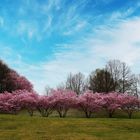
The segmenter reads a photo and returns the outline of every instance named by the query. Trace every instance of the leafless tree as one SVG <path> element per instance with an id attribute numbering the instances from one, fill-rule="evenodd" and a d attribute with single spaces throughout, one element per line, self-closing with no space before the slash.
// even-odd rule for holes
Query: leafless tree
<path id="1" fill-rule="evenodd" d="M 70 73 L 67 78 L 66 83 L 66 89 L 69 89 L 75 91 L 77 94 L 78 95 L 82 93 L 85 89 L 86 87 L 85 80 L 85 76 L 81 73 L 80 72 L 75 74 Z"/>
<path id="2" fill-rule="evenodd" d="M 131 78 L 132 83 L 131 86 L 129 93 L 132 95 L 137 96 L 135 97 L 139 97 L 140 93 L 140 75 L 133 74 Z"/>
<path id="3" fill-rule="evenodd" d="M 132 78 L 131 79 L 132 75 L 130 69 L 126 64 L 127 63 L 122 62 L 121 65 L 121 73 L 120 86 L 120 88 L 121 86 L 120 91 L 124 93 L 125 92 L 129 90 L 130 90 L 132 83 L 133 85 Z"/>
<path id="4" fill-rule="evenodd" d="M 58 89 L 62 89 L 62 90 L 66 89 L 66 84 L 63 82 L 62 82 L 55 88 Z"/>
<path id="5" fill-rule="evenodd" d="M 45 89 L 45 95 L 49 96 L 51 93 L 51 92 L 53 89 L 48 86 L 46 86 Z"/>
<path id="6" fill-rule="evenodd" d="M 106 67 L 107 71 L 111 74 L 114 80 L 114 91 L 118 91 L 123 93 L 129 91 L 131 87 L 131 86 L 133 83 L 131 70 L 130 69 L 125 62 L 121 62 L 120 60 L 111 60 L 107 63 Z"/>
<path id="7" fill-rule="evenodd" d="M 118 90 L 118 86 L 119 86 L 118 82 L 121 78 L 121 62 L 118 60 L 111 60 L 107 62 L 106 66 L 106 70 L 110 73 L 114 80 L 114 91 L 117 91 Z"/>

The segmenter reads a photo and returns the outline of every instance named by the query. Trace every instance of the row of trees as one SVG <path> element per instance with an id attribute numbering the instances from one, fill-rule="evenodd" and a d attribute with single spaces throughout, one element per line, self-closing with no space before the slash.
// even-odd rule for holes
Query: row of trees
<path id="1" fill-rule="evenodd" d="M 140 75 L 136 75 L 132 73 L 129 67 L 125 63 L 118 60 L 112 60 L 108 62 L 107 62 L 106 66 L 102 69 L 97 69 L 90 74 L 86 79 L 84 75 L 85 74 L 80 73 L 74 74 L 70 73 L 67 78 L 66 81 L 58 86 L 58 89 L 66 89 L 74 91 L 78 95 L 82 94 L 83 93 L 88 90 L 90 90 L 94 92 L 102 92 L 106 93 L 113 92 L 119 92 L 124 93 L 126 92 L 136 96 L 138 96 L 140 92 Z M 0 93 L 4 92 L 5 91 L 11 92 L 15 90 L 21 90 L 25 89 L 29 91 L 33 91 L 33 87 L 31 83 L 24 77 L 19 75 L 17 72 L 10 68 L 4 63 L 0 60 Z M 48 95 L 52 89 L 48 87 L 46 87 L 46 91 Z"/>
<path id="2" fill-rule="evenodd" d="M 30 92 L 25 90 L 21 90 L 15 91 L 11 93 L 7 92 L 0 94 L 0 112 L 3 113 L 8 113 L 17 114 L 23 109 L 27 109 L 30 115 L 32 116 L 34 111 L 38 110 L 43 117 L 48 117 L 53 111 L 57 111 L 60 117 L 66 117 L 68 111 L 72 108 L 79 110 L 84 112 L 86 117 L 89 118 L 96 112 L 100 111 L 101 110 L 105 110 L 110 118 L 111 118 L 116 110 L 121 110 L 127 113 L 129 118 L 133 117 L 132 116 L 133 112 L 138 111 L 140 108 L 140 100 L 134 96 L 132 96 L 127 94 L 117 93 L 110 93 L 106 94 L 102 93 L 97 93 L 93 94 L 90 90 L 78 96 L 75 92 L 69 90 L 65 90 L 59 89 L 57 90 L 52 90 L 51 92 L 51 96 L 39 95 L 33 92 Z"/>
<path id="3" fill-rule="evenodd" d="M 21 90 L 25 89 L 29 91 L 32 91 L 33 90 L 33 86 L 32 85 L 24 76 L 20 76 L 17 72 L 7 66 L 4 62 L 0 60 L 0 93 L 4 92 L 5 91 L 11 92 L 15 90 Z"/>
<path id="4" fill-rule="evenodd" d="M 103 69 L 97 69 L 90 74 L 86 79 L 84 75 L 85 74 L 80 73 L 74 74 L 70 73 L 67 78 L 65 82 L 64 82 L 58 86 L 58 89 L 67 89 L 72 90 L 77 93 L 77 95 L 84 93 L 87 90 L 92 90 L 94 94 L 94 92 L 102 92 L 106 93 L 113 92 L 119 92 L 124 93 L 126 92 L 133 95 L 138 96 L 139 92 L 140 80 L 140 75 L 133 74 L 131 71 L 129 66 L 127 66 L 127 64 L 118 60 L 110 60 L 105 66 Z M 49 94 L 50 89 L 48 86 L 46 89 L 47 94 Z"/>

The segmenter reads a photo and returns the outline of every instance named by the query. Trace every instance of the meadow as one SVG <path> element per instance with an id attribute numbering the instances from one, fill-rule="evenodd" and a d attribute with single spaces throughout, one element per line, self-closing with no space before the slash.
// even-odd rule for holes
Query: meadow
<path id="1" fill-rule="evenodd" d="M 59 118 L 57 113 L 55 112 L 49 117 L 42 117 L 36 112 L 33 117 L 30 117 L 26 111 L 23 111 L 18 115 L 1 114 L 0 117 L 0 140 L 66 140 L 64 139 L 71 140 L 127 140 L 139 140 L 140 138 L 140 115 L 139 113 L 135 113 L 132 119 L 127 119 L 127 115 L 125 113 L 121 112 L 117 112 L 114 114 L 114 118 L 107 118 L 106 114 L 102 112 L 103 113 L 96 114 L 91 118 L 84 118 L 84 114 L 82 112 L 78 112 L 73 110 L 70 110 L 67 117 L 65 118 Z"/>

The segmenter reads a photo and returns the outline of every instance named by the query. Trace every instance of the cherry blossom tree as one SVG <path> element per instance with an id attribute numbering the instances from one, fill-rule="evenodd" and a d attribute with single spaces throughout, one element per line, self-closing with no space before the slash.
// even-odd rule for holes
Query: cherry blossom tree
<path id="1" fill-rule="evenodd" d="M 11 92 L 17 90 L 24 90 L 24 89 L 30 92 L 34 91 L 33 90 L 33 87 L 31 83 L 24 77 L 19 75 L 18 73 L 14 71 L 10 71 L 7 75 L 7 76 L 5 80 L 5 84 L 7 91 Z"/>
<path id="2" fill-rule="evenodd" d="M 91 93 L 93 92 L 87 91 L 89 92 L 86 92 L 78 97 L 77 100 L 78 98 L 77 104 L 77 108 L 83 111 L 84 111 L 86 117 L 89 118 L 90 118 L 93 113 L 98 111 L 99 109 L 100 111 L 101 105 L 101 99 L 102 101 L 101 95 L 97 93 L 95 94 Z"/>
<path id="3" fill-rule="evenodd" d="M 6 94 L 0 94 L 0 112 L 3 113 L 8 113 L 11 106 L 12 105 L 8 103 L 8 100 L 12 98 L 12 95 L 10 93 L 6 92 L 4 93 Z"/>
<path id="4" fill-rule="evenodd" d="M 118 101 L 118 96 L 119 94 L 114 92 L 113 93 L 103 94 L 102 97 L 102 103 L 101 101 L 102 106 L 106 111 L 107 112 L 109 117 L 112 118 L 112 117 L 116 110 L 120 107 L 120 103 Z"/>
<path id="5" fill-rule="evenodd" d="M 41 96 L 38 98 L 37 107 L 38 110 L 42 116 L 43 117 L 47 117 L 53 112 L 54 108 L 54 103 L 52 102 L 53 98 L 50 96 Z"/>
<path id="6" fill-rule="evenodd" d="M 8 92 L 4 92 L 3 94 L 0 94 L 0 112 L 3 113 L 7 113 L 18 114 L 16 113 L 20 110 L 20 106 L 16 106 L 18 105 L 14 104 L 13 99 L 14 96 L 12 96 L 14 95 Z"/>
<path id="7" fill-rule="evenodd" d="M 18 106 L 22 109 L 26 109 L 30 115 L 30 116 L 34 116 L 33 115 L 34 110 L 36 110 L 37 104 L 38 96 L 37 94 L 33 92 L 29 92 L 25 90 L 19 90 L 17 91 L 16 91 L 12 93 L 13 95 L 12 101 L 14 105 L 15 104 L 17 106 Z"/>
<path id="8" fill-rule="evenodd" d="M 63 89 L 59 89 L 57 90 L 53 90 L 52 93 L 52 98 L 53 98 L 52 102 L 54 106 L 54 108 L 58 113 L 60 117 L 66 117 L 66 115 L 69 109 L 73 107 L 74 107 L 76 99 L 76 93 L 72 91 Z"/>
<path id="9" fill-rule="evenodd" d="M 3 93 L 5 91 L 11 92 L 15 90 L 21 90 L 25 89 L 31 92 L 33 89 L 33 87 L 31 83 L 24 77 L 18 74 L 17 72 L 10 68 L 2 61 L 0 59 L 0 93 Z"/>
<path id="10" fill-rule="evenodd" d="M 140 100 L 134 96 L 129 95 L 125 93 L 126 94 L 119 95 L 118 99 L 120 103 L 120 106 L 123 111 L 127 113 L 129 118 L 132 118 L 132 114 L 137 111 L 139 110 L 140 104 Z"/>

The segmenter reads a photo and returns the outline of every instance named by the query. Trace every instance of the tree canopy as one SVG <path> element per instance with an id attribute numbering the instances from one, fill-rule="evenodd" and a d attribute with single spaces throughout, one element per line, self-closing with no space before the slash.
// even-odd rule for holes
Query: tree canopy
<path id="1" fill-rule="evenodd" d="M 31 91 L 33 90 L 33 86 L 32 85 L 25 77 L 20 75 L 14 70 L 8 67 L 8 65 L 6 65 L 1 59 L 0 61 L 0 93 L 1 93 L 5 91 L 11 92 L 17 90 L 22 90 L 26 89 L 27 91 Z"/>

